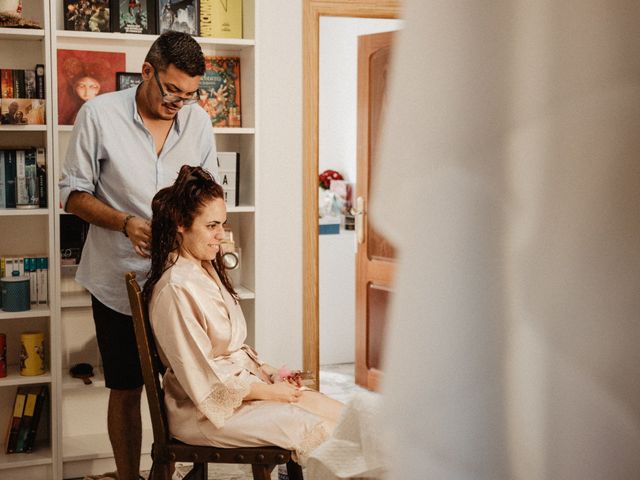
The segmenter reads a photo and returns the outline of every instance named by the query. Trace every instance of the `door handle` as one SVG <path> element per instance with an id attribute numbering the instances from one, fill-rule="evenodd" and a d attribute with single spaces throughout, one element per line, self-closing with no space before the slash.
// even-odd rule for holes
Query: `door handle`
<path id="1" fill-rule="evenodd" d="M 364 241 L 364 223 L 365 205 L 365 201 L 362 196 L 358 196 L 356 200 L 356 208 L 351 210 L 352 215 L 354 215 L 356 236 L 358 244 L 362 244 Z"/>

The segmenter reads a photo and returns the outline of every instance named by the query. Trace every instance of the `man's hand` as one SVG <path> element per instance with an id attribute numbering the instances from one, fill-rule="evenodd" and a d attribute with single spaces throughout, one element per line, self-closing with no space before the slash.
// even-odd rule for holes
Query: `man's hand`
<path id="1" fill-rule="evenodd" d="M 130 218 L 126 226 L 126 231 L 129 239 L 137 254 L 144 258 L 149 258 L 150 256 L 151 227 L 149 222 L 141 218 L 133 216 L 135 217 Z"/>

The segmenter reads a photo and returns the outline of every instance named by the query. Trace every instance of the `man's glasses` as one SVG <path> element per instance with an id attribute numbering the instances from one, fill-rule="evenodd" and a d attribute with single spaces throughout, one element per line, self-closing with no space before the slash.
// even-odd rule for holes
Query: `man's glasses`
<path id="1" fill-rule="evenodd" d="M 182 102 L 183 105 L 188 105 L 193 104 L 197 102 L 199 98 L 199 90 L 195 92 L 192 96 L 187 98 L 172 94 L 166 93 L 163 88 L 157 73 L 157 69 L 154 67 L 154 77 L 159 88 L 162 98 L 162 103 L 173 105 Z"/>

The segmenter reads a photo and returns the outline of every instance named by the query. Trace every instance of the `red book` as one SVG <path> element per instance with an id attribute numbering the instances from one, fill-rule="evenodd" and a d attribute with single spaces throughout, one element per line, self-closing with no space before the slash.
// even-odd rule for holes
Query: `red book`
<path id="1" fill-rule="evenodd" d="M 2 98 L 14 98 L 13 79 L 13 71 L 10 69 L 0 69 L 0 89 Z"/>

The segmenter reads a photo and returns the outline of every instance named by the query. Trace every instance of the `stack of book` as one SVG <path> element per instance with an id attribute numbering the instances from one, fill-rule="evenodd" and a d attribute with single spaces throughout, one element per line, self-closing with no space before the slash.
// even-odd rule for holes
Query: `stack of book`
<path id="1" fill-rule="evenodd" d="M 44 65 L 39 64 L 33 69 L 24 70 L 4 68 L 0 69 L 0 123 L 14 125 L 36 124 L 40 125 L 45 124 L 45 99 Z"/>
<path id="2" fill-rule="evenodd" d="M 45 148 L 29 148 L 25 149 L 10 149 L 0 150 L 0 208 L 18 208 L 27 209 L 47 207 L 47 187 L 45 153 Z"/>
<path id="3" fill-rule="evenodd" d="M 47 402 L 48 394 L 48 388 L 45 384 L 41 386 L 32 387 L 22 386 L 18 387 L 15 398 L 6 438 L 6 453 L 10 454 L 15 453 L 28 453 L 33 451 L 38 427 L 42 413 Z"/>

